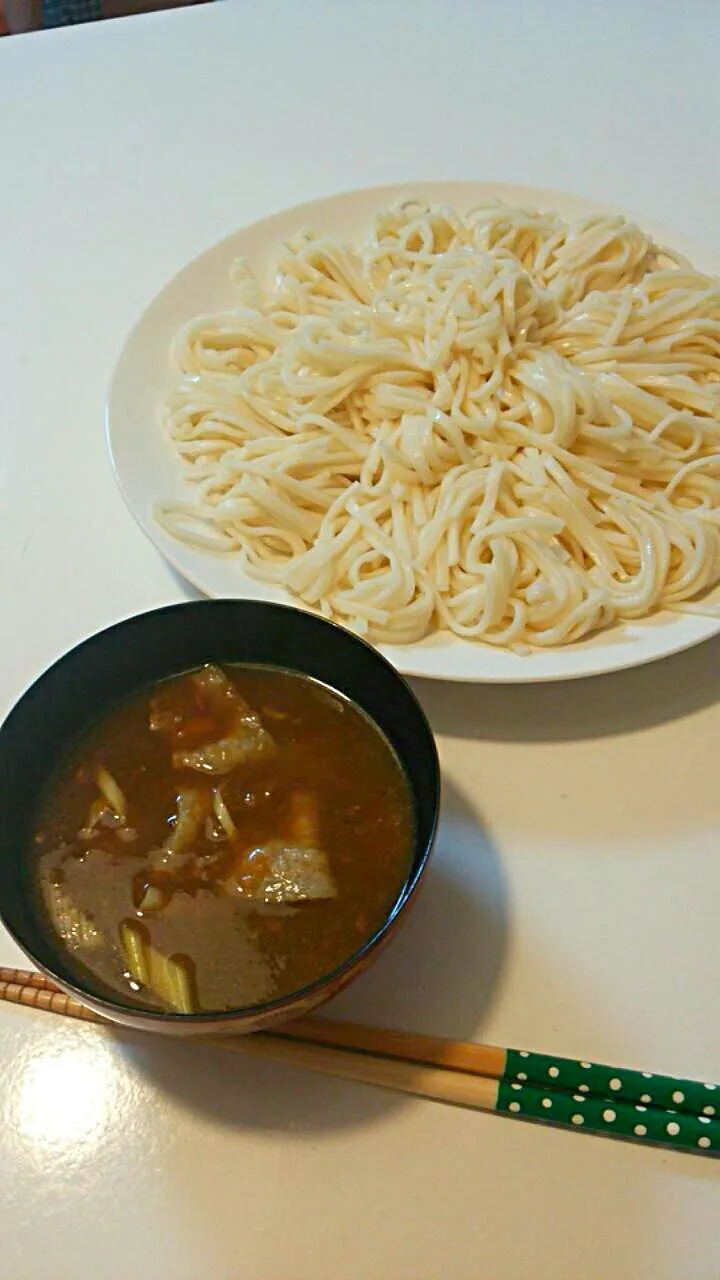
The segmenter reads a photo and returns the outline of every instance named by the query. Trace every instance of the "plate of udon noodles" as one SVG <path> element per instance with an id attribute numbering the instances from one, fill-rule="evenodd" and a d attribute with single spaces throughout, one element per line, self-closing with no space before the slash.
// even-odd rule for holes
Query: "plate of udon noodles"
<path id="1" fill-rule="evenodd" d="M 363 635 L 407 675 L 460 680 L 525 682 L 579 677 L 626 668 L 680 651 L 720 632 L 720 279 L 720 257 L 650 222 L 576 196 L 536 188 L 472 182 L 424 183 L 350 192 L 284 211 L 230 235 L 179 272 L 151 303 L 126 341 L 113 380 L 106 419 L 114 470 L 128 506 L 150 539 L 185 577 L 209 596 L 274 600 L 313 610 Z"/>

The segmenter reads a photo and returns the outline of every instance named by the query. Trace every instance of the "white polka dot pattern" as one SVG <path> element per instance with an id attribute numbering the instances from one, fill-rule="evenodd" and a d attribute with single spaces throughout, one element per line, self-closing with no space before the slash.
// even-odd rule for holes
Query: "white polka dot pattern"
<path id="1" fill-rule="evenodd" d="M 707 1096 L 717 1088 L 714 1084 L 670 1077 L 623 1068 L 618 1070 L 584 1061 L 511 1050 L 507 1052 L 505 1073 L 499 1085 L 497 1109 L 525 1118 L 540 1118 L 553 1124 L 639 1139 L 701 1153 L 720 1154 L 720 1119 L 716 1119 L 716 1108 Z"/>

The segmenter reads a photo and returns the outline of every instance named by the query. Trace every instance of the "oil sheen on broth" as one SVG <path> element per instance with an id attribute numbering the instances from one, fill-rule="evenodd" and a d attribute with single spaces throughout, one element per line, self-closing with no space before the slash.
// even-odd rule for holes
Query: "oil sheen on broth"
<path id="1" fill-rule="evenodd" d="M 350 702 L 304 676 L 266 667 L 208 666 L 145 690 L 128 699 L 71 750 L 40 805 L 34 841 L 33 871 L 40 913 L 56 944 L 64 948 L 80 981 L 92 974 L 96 990 L 117 993 L 139 1005 L 164 1011 L 194 1012 L 230 1009 L 289 994 L 331 972 L 359 948 L 382 923 L 408 875 L 414 836 L 408 783 L 394 752 L 374 724 Z"/>

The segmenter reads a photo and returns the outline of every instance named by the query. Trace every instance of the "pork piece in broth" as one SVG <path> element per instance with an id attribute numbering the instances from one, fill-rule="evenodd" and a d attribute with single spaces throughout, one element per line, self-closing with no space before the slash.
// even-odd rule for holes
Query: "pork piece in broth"
<path id="1" fill-rule="evenodd" d="M 222 734 L 218 739 L 195 748 L 181 747 L 173 752 L 172 762 L 175 768 L 187 768 L 214 775 L 228 774 L 240 765 L 268 758 L 275 754 L 276 749 L 274 741 L 263 725 L 260 718 L 240 695 L 235 687 L 220 668 L 209 664 L 190 678 L 194 686 L 200 713 L 209 712 Z"/>
<path id="2" fill-rule="evenodd" d="M 408 784 L 393 751 L 374 724 L 345 698 L 305 677 L 272 668 L 207 666 L 137 693 L 110 713 L 68 752 L 39 805 L 32 852 L 38 920 L 78 981 L 142 1007 L 185 1014 L 239 1008 L 299 991 L 343 964 L 376 931 L 396 900 L 411 866 L 413 823 Z"/>
<path id="3" fill-rule="evenodd" d="M 291 829 L 288 840 L 272 839 L 243 855 L 234 883 L 235 890 L 253 900 L 279 904 L 329 900 L 337 896 L 337 889 L 329 866 L 327 854 L 319 847 L 319 822 L 317 800 L 312 794 L 298 791 L 291 795 Z"/>

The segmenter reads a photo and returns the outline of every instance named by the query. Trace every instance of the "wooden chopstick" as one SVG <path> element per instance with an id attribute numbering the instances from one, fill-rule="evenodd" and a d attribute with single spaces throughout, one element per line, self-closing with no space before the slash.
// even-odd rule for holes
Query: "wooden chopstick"
<path id="1" fill-rule="evenodd" d="M 288 1023 L 272 1034 L 319 1042 L 333 1046 L 401 1058 L 420 1063 L 487 1076 L 512 1086 L 517 1084 L 599 1097 L 610 1103 L 624 1102 L 637 1107 L 653 1107 L 689 1115 L 713 1117 L 720 1114 L 720 1086 L 687 1079 L 598 1064 L 552 1055 L 467 1042 L 453 1041 L 416 1033 L 407 1033 L 317 1018 L 305 1018 Z"/>
<path id="2" fill-rule="evenodd" d="M 38 974 L 31 983 L 25 984 L 17 981 L 0 978 L 0 999 L 10 1002 L 108 1026 L 110 1022 L 79 1002 L 73 999 L 51 983 L 47 982 Z M 0 974 L 18 973 L 23 971 L 2 968 Z"/>
<path id="3" fill-rule="evenodd" d="M 691 1085 L 698 1099 L 713 1097 L 716 1086 L 621 1070 L 604 1079 L 614 1069 L 519 1051 L 460 1043 L 308 1017 L 283 1026 L 281 1030 L 238 1037 L 203 1037 L 203 1041 L 228 1051 L 239 1052 L 448 1103 L 535 1120 L 710 1155 L 720 1153 L 720 1123 L 714 1117 L 713 1103 L 704 1102 L 704 1113 L 679 1110 Z M 0 999 L 107 1025 L 108 1021 L 65 994 L 47 978 L 21 970 L 0 968 Z M 671 1082 L 676 1096 L 672 1109 L 651 1101 L 631 1104 L 622 1097 L 623 1077 L 635 1075 L 656 1092 L 655 1081 Z M 581 1072 L 586 1087 L 562 1084 L 560 1075 L 572 1070 Z M 607 1093 L 591 1092 L 588 1081 L 605 1080 Z M 509 1077 L 516 1061 L 528 1069 Z M 548 1062 L 557 1074 L 552 1076 Z"/>
<path id="4" fill-rule="evenodd" d="M 306 1017 L 284 1024 L 276 1034 L 289 1036 L 303 1040 L 321 1041 L 329 1046 L 395 1057 L 428 1065 L 473 1073 L 501 1080 L 506 1074 L 507 1053 L 503 1049 L 488 1045 L 448 1040 L 422 1034 L 401 1032 L 379 1028 L 373 1028 L 350 1022 L 336 1022 L 321 1018 Z"/>
<path id="5" fill-rule="evenodd" d="M 0 967 L 0 981 L 27 987 L 33 987 L 53 991 L 60 991 L 60 987 L 42 974 L 38 972 L 19 968 L 7 967 Z"/>
<path id="6" fill-rule="evenodd" d="M 321 1018 L 307 1017 L 289 1022 L 269 1035 L 401 1059 L 430 1066 L 467 1072 L 512 1084 L 521 1083 L 539 1088 L 591 1094 L 615 1102 L 712 1117 L 720 1113 L 720 1087 L 680 1078 L 616 1068 L 559 1057 L 468 1042 L 454 1041 L 417 1033 L 408 1033 Z M 58 987 L 43 975 L 30 970 L 0 968 L 0 980 L 57 991 Z"/>

